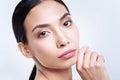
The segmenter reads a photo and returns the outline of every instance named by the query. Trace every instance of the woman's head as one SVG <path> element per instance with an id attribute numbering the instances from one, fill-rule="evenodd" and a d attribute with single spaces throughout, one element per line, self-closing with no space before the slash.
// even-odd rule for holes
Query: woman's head
<path id="1" fill-rule="evenodd" d="M 22 0 L 16 8 L 16 9 L 13 15 L 13 28 L 16 38 L 18 42 L 18 45 L 21 51 L 26 57 L 30 57 L 34 59 L 36 64 L 39 66 L 41 65 L 47 68 L 61 69 L 70 67 L 72 65 L 76 62 L 77 54 L 76 55 L 77 50 L 79 47 L 79 35 L 78 30 L 76 26 L 72 20 L 71 16 L 68 9 L 65 5 L 61 0 L 41 0 L 43 1 L 37 0 Z M 65 53 L 70 53 L 68 54 L 63 54 Z"/>
<path id="2" fill-rule="evenodd" d="M 27 43 L 26 32 L 26 31 L 24 27 L 24 21 L 27 15 L 30 11 L 31 9 L 44 1 L 46 0 L 21 0 L 21 2 L 17 5 L 13 14 L 12 21 L 14 33 L 16 38 L 17 42 L 23 42 L 25 45 Z M 53 0 L 63 5 L 67 10 L 69 12 L 68 8 L 67 7 L 62 0 Z"/>

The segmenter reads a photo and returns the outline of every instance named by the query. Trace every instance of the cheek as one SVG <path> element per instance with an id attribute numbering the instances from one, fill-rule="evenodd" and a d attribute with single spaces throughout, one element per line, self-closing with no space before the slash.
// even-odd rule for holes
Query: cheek
<path id="1" fill-rule="evenodd" d="M 43 53 L 45 54 L 49 53 L 47 52 L 53 50 L 54 46 L 54 45 L 53 41 L 52 41 L 48 39 L 47 41 L 39 41 L 34 44 L 36 44 L 35 48 L 37 52 L 43 54 Z"/>
<path id="2" fill-rule="evenodd" d="M 74 26 L 70 32 L 70 37 L 75 40 L 78 41 L 79 41 L 79 31 L 77 27 L 78 26 Z"/>
<path id="3" fill-rule="evenodd" d="M 45 40 L 43 41 L 36 41 L 36 43 L 32 46 L 33 52 L 34 55 L 41 64 L 45 66 L 49 63 L 50 63 L 55 60 L 57 56 L 56 53 L 56 49 L 52 40 L 51 42 L 48 38 L 46 42 Z M 49 61 L 48 62 L 48 60 L 49 60 Z"/>
<path id="4" fill-rule="evenodd" d="M 49 58 L 55 56 L 55 54 L 53 53 L 56 53 L 52 51 L 55 51 L 56 47 L 55 46 L 55 42 L 53 38 L 45 38 L 47 39 L 39 40 L 41 39 L 34 40 L 31 46 L 33 51 L 33 54 L 35 54 L 35 56 L 41 58 L 39 59 L 45 58 Z"/>
<path id="5" fill-rule="evenodd" d="M 80 39 L 79 38 L 79 31 L 77 27 L 76 26 L 74 33 L 76 34 L 74 34 L 76 38 Z"/>
<path id="6" fill-rule="evenodd" d="M 69 33 L 69 37 L 71 41 L 72 45 L 78 48 L 79 48 L 79 47 L 80 43 L 79 45 L 80 40 L 79 35 L 79 31 L 77 27 L 75 25 Z"/>

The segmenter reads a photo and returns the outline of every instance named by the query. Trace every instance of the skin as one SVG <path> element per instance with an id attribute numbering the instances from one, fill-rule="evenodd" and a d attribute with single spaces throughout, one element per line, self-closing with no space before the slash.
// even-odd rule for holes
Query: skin
<path id="1" fill-rule="evenodd" d="M 104 64 L 105 61 L 102 55 L 100 55 L 96 52 L 95 51 L 91 51 L 87 48 L 89 47 L 82 47 L 79 51 L 78 55 L 78 59 L 76 65 L 77 63 L 76 68 L 79 74 L 83 80 L 109 80 L 109 77 Z"/>
<path id="2" fill-rule="evenodd" d="M 18 45 L 19 48 L 23 54 L 25 56 L 34 60 L 37 67 L 37 74 L 35 80 L 72 80 L 72 77 L 71 66 L 77 63 L 76 68 L 79 74 L 82 78 L 84 80 L 108 80 L 108 78 L 106 70 L 104 66 L 104 61 L 103 57 L 102 57 L 96 53 L 91 51 L 89 51 L 87 47 L 82 47 L 84 48 L 79 49 L 79 32 L 77 28 L 77 27 L 72 20 L 71 15 L 69 14 L 64 6 L 54 1 L 49 1 L 49 0 L 43 2 L 32 9 L 31 10 L 28 14 L 25 20 L 24 25 L 26 30 L 26 34 L 28 41 L 28 43 L 26 44 L 21 43 L 23 42 L 19 42 Z M 58 58 L 61 54 L 70 49 L 76 49 L 75 54 L 72 58 L 68 59 L 64 59 Z M 98 73 L 99 71 L 99 75 Z"/>

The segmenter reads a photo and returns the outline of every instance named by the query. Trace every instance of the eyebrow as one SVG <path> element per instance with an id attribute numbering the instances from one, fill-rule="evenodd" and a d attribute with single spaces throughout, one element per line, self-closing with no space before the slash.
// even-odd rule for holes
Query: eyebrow
<path id="1" fill-rule="evenodd" d="M 42 24 L 35 26 L 32 30 L 32 32 L 36 30 L 34 29 L 40 28 L 44 28 L 49 26 L 49 24 Z M 66 13 L 58 20 L 63 20 L 66 16 L 70 15 L 70 13 Z"/>

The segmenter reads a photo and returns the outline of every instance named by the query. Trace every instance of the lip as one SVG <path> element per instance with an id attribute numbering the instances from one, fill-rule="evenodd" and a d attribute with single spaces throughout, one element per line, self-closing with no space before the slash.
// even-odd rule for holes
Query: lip
<path id="1" fill-rule="evenodd" d="M 71 49 L 67 51 L 66 51 L 59 56 L 58 58 L 64 59 L 68 59 L 73 57 L 75 55 L 76 49 Z"/>

